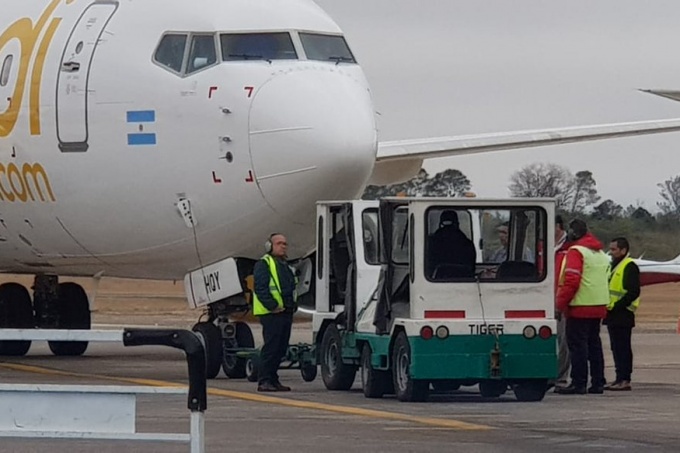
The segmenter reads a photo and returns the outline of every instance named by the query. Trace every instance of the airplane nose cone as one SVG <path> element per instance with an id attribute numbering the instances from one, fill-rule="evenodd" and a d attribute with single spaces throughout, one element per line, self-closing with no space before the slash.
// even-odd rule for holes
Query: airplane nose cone
<path id="1" fill-rule="evenodd" d="M 370 93 L 365 85 L 333 66 L 332 70 L 313 70 L 293 71 L 278 75 L 259 88 L 251 105 L 250 118 L 250 152 L 256 180 L 264 197 L 273 210 L 290 221 L 297 222 L 314 217 L 315 201 L 356 198 L 372 173 L 377 148 L 377 138 L 374 113 Z"/>

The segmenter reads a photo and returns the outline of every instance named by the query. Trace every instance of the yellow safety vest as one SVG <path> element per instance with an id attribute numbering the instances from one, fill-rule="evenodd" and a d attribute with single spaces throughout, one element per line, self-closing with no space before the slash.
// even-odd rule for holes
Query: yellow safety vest
<path id="1" fill-rule="evenodd" d="M 579 251 L 583 257 L 584 264 L 579 289 L 569 305 L 574 307 L 577 306 L 606 306 L 609 302 L 608 283 L 607 281 L 610 267 L 609 258 L 601 251 L 595 251 L 586 247 L 580 246 L 573 246 L 569 248 Z M 567 258 L 563 260 L 560 276 L 560 281 L 563 282 L 565 277 Z"/>
<path id="2" fill-rule="evenodd" d="M 607 308 L 611 311 L 617 301 L 618 301 L 627 294 L 627 290 L 623 287 L 623 277 L 626 266 L 633 261 L 628 255 L 611 271 L 609 283 L 609 289 L 610 301 Z M 640 301 L 639 297 L 626 307 L 630 311 L 634 313 L 639 305 Z"/>
<path id="3" fill-rule="evenodd" d="M 271 255 L 267 254 L 262 258 L 268 265 L 270 276 L 269 289 L 272 296 L 277 303 L 279 308 L 283 308 L 284 305 L 276 261 Z M 256 316 L 262 316 L 271 313 L 262 303 L 259 299 L 255 291 L 253 291 L 253 314 Z M 297 293 L 294 289 L 293 297 L 294 301 L 297 299 Z M 295 277 L 295 284 L 297 287 L 297 277 Z"/>
<path id="4" fill-rule="evenodd" d="M 272 256 L 267 254 L 262 258 L 268 265 L 270 276 L 269 289 L 272 296 L 277 303 L 279 308 L 283 308 L 284 304 L 281 292 L 279 278 L 275 260 Z M 271 313 L 262 303 L 259 299 L 256 292 L 253 290 L 253 314 L 256 316 L 261 316 Z"/>

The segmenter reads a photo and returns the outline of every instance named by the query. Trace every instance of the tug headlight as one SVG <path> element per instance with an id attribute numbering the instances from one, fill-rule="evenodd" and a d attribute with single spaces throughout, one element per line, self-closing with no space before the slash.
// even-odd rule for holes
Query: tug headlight
<path id="1" fill-rule="evenodd" d="M 437 338 L 442 339 L 446 339 L 449 335 L 449 331 L 447 327 L 445 326 L 438 326 L 435 332 Z"/>
<path id="2" fill-rule="evenodd" d="M 536 337 L 536 329 L 532 326 L 526 326 L 523 330 L 523 336 L 527 339 L 532 339 Z"/>

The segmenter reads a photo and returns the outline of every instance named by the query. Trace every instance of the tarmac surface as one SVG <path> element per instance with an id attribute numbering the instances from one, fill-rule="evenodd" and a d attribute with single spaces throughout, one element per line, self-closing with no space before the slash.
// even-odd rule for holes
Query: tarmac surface
<path id="1" fill-rule="evenodd" d="M 459 391 L 431 396 L 428 403 L 401 403 L 392 396 L 377 400 L 364 399 L 358 374 L 353 390 L 346 392 L 331 392 L 325 389 L 320 376 L 312 383 L 303 382 L 298 370 L 281 370 L 282 382 L 294 388 L 290 393 L 256 393 L 256 384 L 243 380 L 230 380 L 222 374 L 209 382 L 208 409 L 205 413 L 206 452 L 345 452 L 355 449 L 372 452 L 466 452 L 585 451 L 680 452 L 680 338 L 672 324 L 649 329 L 636 328 L 633 336 L 635 359 L 633 391 L 606 393 L 602 395 L 556 395 L 550 391 L 540 403 L 519 403 L 510 391 L 498 399 L 481 399 L 476 387 L 464 387 Z M 83 358 L 53 357 L 45 342 L 35 342 L 26 358 L 0 358 L 0 383 L 104 384 L 108 385 L 149 384 L 162 385 L 187 383 L 187 367 L 183 352 L 163 347 L 140 347 L 126 348 L 121 345 L 92 343 Z M 188 452 L 189 446 L 174 444 L 95 441 L 1 439 L 1 452 Z M 188 433 L 190 413 L 184 396 L 139 396 L 137 407 L 137 432 Z M 311 324 L 295 324 L 292 343 L 311 341 Z M 607 377 L 612 380 L 614 373 L 607 335 L 602 333 Z M 256 340 L 261 338 L 259 326 L 253 325 Z"/>

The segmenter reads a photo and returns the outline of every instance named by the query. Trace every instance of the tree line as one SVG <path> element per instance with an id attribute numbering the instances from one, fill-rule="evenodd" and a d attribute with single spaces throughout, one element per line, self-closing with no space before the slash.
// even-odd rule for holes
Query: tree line
<path id="1" fill-rule="evenodd" d="M 631 253 L 636 257 L 643 256 L 650 259 L 661 260 L 673 258 L 680 254 L 680 190 L 680 175 L 674 176 L 657 184 L 661 201 L 657 202 L 658 212 L 653 213 L 639 205 L 624 206 L 611 199 L 602 200 L 597 190 L 597 184 L 592 172 L 584 170 L 573 173 L 566 167 L 550 163 L 532 163 L 511 174 L 508 190 L 511 197 L 546 197 L 555 199 L 557 211 L 566 221 L 578 217 L 587 221 L 595 235 L 606 243 L 615 236 L 626 236 L 631 242 Z M 469 195 L 473 183 L 458 169 L 448 169 L 431 176 L 423 168 L 415 177 L 406 182 L 384 186 L 368 186 L 363 195 L 363 199 L 374 199 L 390 196 L 408 196 L 459 197 Z"/>

